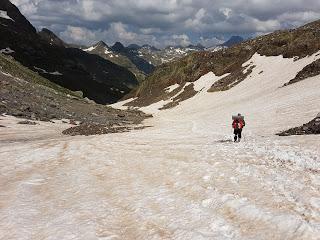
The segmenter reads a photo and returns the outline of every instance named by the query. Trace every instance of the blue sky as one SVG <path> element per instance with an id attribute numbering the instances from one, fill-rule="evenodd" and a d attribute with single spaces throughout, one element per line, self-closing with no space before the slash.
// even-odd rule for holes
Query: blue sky
<path id="1" fill-rule="evenodd" d="M 150 44 L 160 48 L 169 45 L 184 45 L 201 43 L 206 46 L 211 46 L 221 42 L 232 35 L 240 35 L 245 37 L 265 34 L 280 29 L 296 27 L 320 18 L 320 0 L 314 0 L 225 0 L 11 0 L 38 29 L 45 27 L 50 29 L 67 42 L 90 45 L 97 41 L 102 40 L 109 44 L 119 41 L 127 45 L 131 43 L 144 44 Z"/>

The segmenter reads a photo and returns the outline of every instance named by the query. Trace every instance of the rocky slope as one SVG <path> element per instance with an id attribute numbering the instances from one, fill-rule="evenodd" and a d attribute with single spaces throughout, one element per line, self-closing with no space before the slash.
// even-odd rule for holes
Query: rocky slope
<path id="1" fill-rule="evenodd" d="M 281 136 L 300 135 L 301 135 L 320 134 L 320 112 L 314 119 L 307 123 L 299 127 L 292 128 L 288 130 L 282 132 L 277 135 Z"/>
<path id="2" fill-rule="evenodd" d="M 0 50 L 2 53 L 9 54 L 15 58 L 18 62 L 32 70 L 36 70 L 39 74 L 53 82 L 74 91 L 82 91 L 84 96 L 89 98 L 99 103 L 111 103 L 116 101 L 122 97 L 132 89 L 137 86 L 138 83 L 135 76 L 128 70 L 98 56 L 89 54 L 78 49 L 70 48 L 65 48 L 64 44 L 49 32 L 44 30 L 38 34 L 35 29 L 13 4 L 6 0 L 0 1 L 0 10 L 4 12 L 8 17 L 0 17 Z"/>
<path id="3" fill-rule="evenodd" d="M 294 58 L 298 59 L 315 53 L 320 50 L 320 21 L 316 21 L 299 28 L 292 30 L 277 31 L 271 34 L 243 42 L 232 47 L 213 52 L 197 52 L 189 55 L 178 61 L 171 63 L 164 64 L 155 70 L 156 71 L 143 82 L 140 87 L 125 97 L 127 98 L 134 97 L 139 98 L 127 104 L 134 106 L 146 106 L 159 101 L 169 99 L 175 96 L 176 100 L 174 106 L 178 104 L 180 100 L 184 100 L 193 96 L 196 92 L 189 89 L 187 94 L 184 86 L 188 86 L 206 74 L 212 72 L 217 76 L 227 75 L 216 82 L 212 86 L 208 91 L 212 92 L 219 91 L 225 91 L 242 82 L 255 66 L 242 66 L 256 53 L 267 56 L 277 56 L 282 55 L 286 58 Z M 307 72 L 309 76 L 318 74 L 318 65 L 316 61 L 302 71 Z M 180 86 L 173 91 L 166 91 L 172 85 Z"/>
<path id="4" fill-rule="evenodd" d="M 0 54 L 0 114 L 6 114 L 25 119 L 47 121 L 61 119 L 65 119 L 73 123 L 77 122 L 85 124 L 85 129 L 93 124 L 98 124 L 108 126 L 111 132 L 117 131 L 114 126 L 118 128 L 122 126 L 125 127 L 139 123 L 147 116 L 141 112 L 135 111 L 124 111 L 113 109 L 104 105 L 100 105 L 86 99 L 81 98 L 78 94 L 62 87 L 42 77 L 37 73 L 23 66 L 10 57 Z"/>
<path id="5" fill-rule="evenodd" d="M 49 29 L 43 28 L 38 34 L 43 40 L 48 42 L 51 45 L 53 45 L 61 47 L 69 47 L 69 45 L 63 41 L 51 31 Z"/>

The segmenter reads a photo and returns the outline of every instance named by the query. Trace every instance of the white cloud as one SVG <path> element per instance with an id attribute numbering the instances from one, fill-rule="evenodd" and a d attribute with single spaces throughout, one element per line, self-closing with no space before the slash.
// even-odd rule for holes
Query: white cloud
<path id="1" fill-rule="evenodd" d="M 215 37 L 211 38 L 208 38 L 200 37 L 200 39 L 199 43 L 204 46 L 206 47 L 210 47 L 215 46 L 221 44 L 225 42 L 225 40 L 219 39 Z"/>
<path id="2" fill-rule="evenodd" d="M 66 30 L 60 33 L 60 37 L 64 39 L 65 41 L 70 42 L 88 45 L 91 45 L 100 40 L 104 40 L 110 45 L 117 41 L 120 39 L 123 44 L 128 45 L 136 42 L 138 43 L 143 42 L 145 43 L 159 45 L 154 36 L 145 34 L 138 34 L 134 32 L 127 30 L 127 26 L 121 23 L 112 23 L 109 29 L 105 30 L 97 29 L 99 30 L 91 30 L 84 27 L 67 26 Z"/>
<path id="3" fill-rule="evenodd" d="M 320 18 L 320 0 L 207 0 L 107 0 L 12 0 L 32 22 L 36 27 L 43 26 L 60 26 L 51 30 L 62 32 L 61 35 L 73 39 L 76 34 L 71 31 L 70 26 L 86 29 L 97 37 L 105 37 L 104 41 L 135 41 L 139 44 L 149 43 L 154 40 L 154 45 L 169 42 L 175 42 L 185 44 L 198 41 L 213 42 L 215 36 L 228 35 L 252 35 L 269 32 L 282 28 L 298 26 Z M 199 38 L 195 39 L 195 36 L 209 36 L 204 40 Z M 176 37 L 185 35 L 183 38 Z"/>

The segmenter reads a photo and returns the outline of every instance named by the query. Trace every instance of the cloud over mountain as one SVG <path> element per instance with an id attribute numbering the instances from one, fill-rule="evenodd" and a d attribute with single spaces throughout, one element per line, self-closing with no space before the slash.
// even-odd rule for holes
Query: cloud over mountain
<path id="1" fill-rule="evenodd" d="M 134 43 L 142 44 L 147 43 L 162 47 L 167 44 L 179 44 L 183 45 L 194 43 L 212 44 L 217 37 L 221 39 L 234 34 L 250 36 L 270 32 L 277 29 L 293 27 L 320 18 L 320 2 L 316 0 L 292 0 L 288 1 L 272 0 L 165 0 L 129 0 L 123 1 L 111 0 L 12 0 L 31 21 L 37 28 L 46 27 L 55 31 L 65 40 L 85 44 L 90 44 L 98 40 L 102 39 L 111 44 L 116 41 L 120 41 L 125 44 Z"/>

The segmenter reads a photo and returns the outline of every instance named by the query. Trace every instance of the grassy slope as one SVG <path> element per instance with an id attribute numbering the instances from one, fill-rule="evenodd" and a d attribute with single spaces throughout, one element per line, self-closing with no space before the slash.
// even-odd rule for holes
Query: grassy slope
<path id="1" fill-rule="evenodd" d="M 20 63 L 16 61 L 11 57 L 0 53 L 0 68 L 2 72 L 7 73 L 15 77 L 20 78 L 28 82 L 38 84 L 52 89 L 63 94 L 67 94 L 75 96 L 79 96 L 74 92 L 69 90 L 58 85 L 39 75 L 38 73 L 34 72 L 20 64 Z"/>

